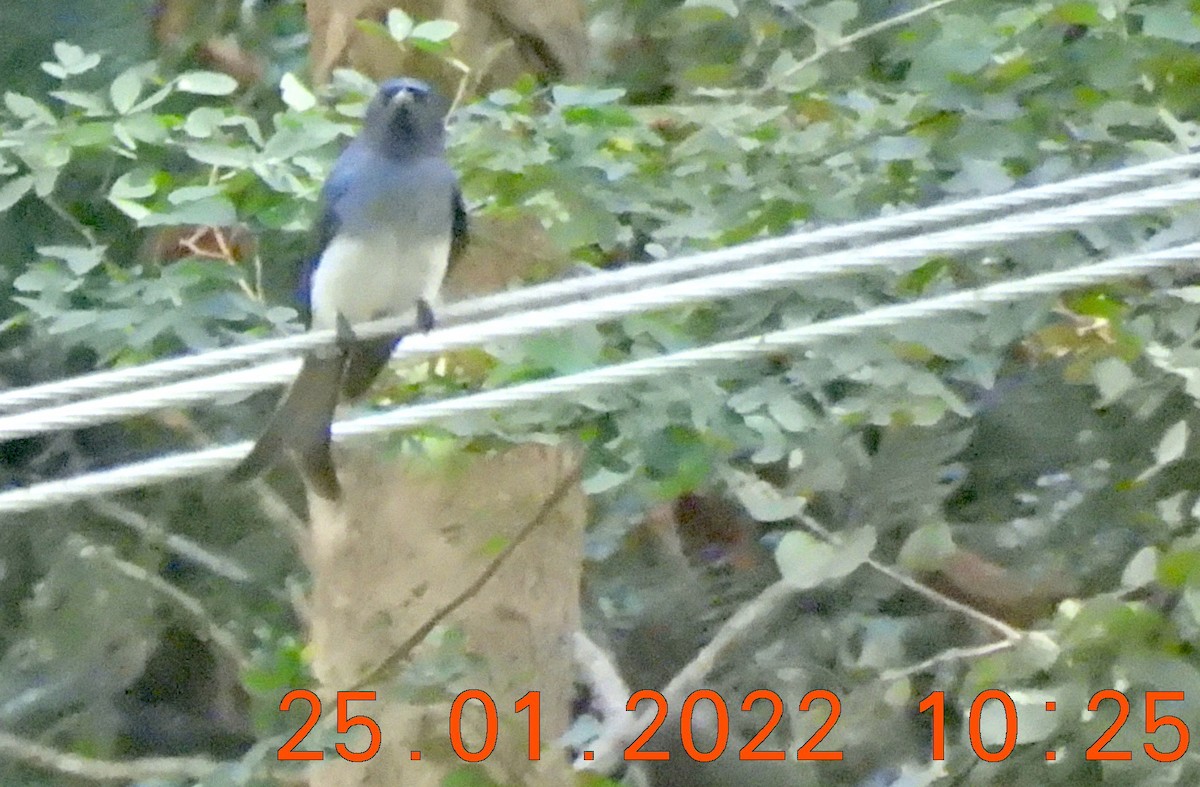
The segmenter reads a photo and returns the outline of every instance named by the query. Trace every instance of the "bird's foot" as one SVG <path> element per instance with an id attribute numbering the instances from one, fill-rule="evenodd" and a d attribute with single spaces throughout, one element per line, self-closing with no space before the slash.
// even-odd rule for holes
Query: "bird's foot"
<path id="1" fill-rule="evenodd" d="M 423 333 L 427 333 L 435 327 L 436 321 L 434 313 L 430 304 L 425 298 L 422 297 L 417 299 L 415 306 L 416 308 L 416 327 Z"/>

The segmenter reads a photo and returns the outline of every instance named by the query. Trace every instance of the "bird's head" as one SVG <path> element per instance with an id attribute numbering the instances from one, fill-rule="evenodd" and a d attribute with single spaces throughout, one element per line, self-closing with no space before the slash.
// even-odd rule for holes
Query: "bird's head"
<path id="1" fill-rule="evenodd" d="M 374 144 L 391 156 L 402 157 L 416 153 L 439 151 L 443 146 L 444 119 L 449 107 L 448 102 L 427 83 L 412 78 L 396 78 L 382 83 L 367 109 L 363 133 Z"/>

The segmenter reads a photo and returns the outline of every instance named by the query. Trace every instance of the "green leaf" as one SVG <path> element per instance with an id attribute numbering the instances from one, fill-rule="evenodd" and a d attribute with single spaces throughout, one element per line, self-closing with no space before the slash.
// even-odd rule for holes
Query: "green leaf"
<path id="1" fill-rule="evenodd" d="M 1196 14 L 1186 8 L 1178 7 L 1153 8 L 1139 9 L 1133 13 L 1139 13 L 1143 16 L 1142 33 L 1146 35 L 1186 44 L 1200 43 L 1200 27 L 1197 23 Z"/>
<path id="2" fill-rule="evenodd" d="M 122 213 L 139 222 L 151 213 L 149 209 L 137 202 L 132 200 L 109 196 L 109 202 L 119 209 Z"/>
<path id="3" fill-rule="evenodd" d="M 141 68 L 134 67 L 126 70 L 116 77 L 110 87 L 110 98 L 117 113 L 123 115 L 129 112 L 135 104 L 140 95 L 144 81 Z"/>
<path id="4" fill-rule="evenodd" d="M 738 500 L 749 515 L 759 522 L 771 522 L 782 521 L 794 518 L 804 510 L 805 500 L 797 495 L 785 495 L 772 485 L 756 476 L 746 473 L 735 473 L 730 485 Z"/>
<path id="5" fill-rule="evenodd" d="M 167 195 L 168 202 L 177 205 L 198 200 L 213 197 L 221 194 L 223 190 L 221 186 L 196 186 L 182 187 L 174 190 Z"/>
<path id="6" fill-rule="evenodd" d="M 84 109 L 87 115 L 96 116 L 108 114 L 111 109 L 102 97 L 95 94 L 78 91 L 60 90 L 62 91 L 52 91 L 48 94 L 69 105 Z"/>
<path id="7" fill-rule="evenodd" d="M 15 92 L 6 92 L 4 96 L 5 105 L 12 114 L 23 120 L 34 120 L 49 125 L 54 125 L 59 121 L 45 106 L 31 98 Z"/>
<path id="8" fill-rule="evenodd" d="M 817 420 L 811 412 L 787 391 L 782 391 L 770 398 L 767 403 L 767 410 L 771 417 L 785 430 L 791 432 L 802 432 L 812 427 Z"/>
<path id="9" fill-rule="evenodd" d="M 868 558 L 875 545 L 876 533 L 872 527 L 863 527 L 841 534 L 840 544 L 831 544 L 817 538 L 804 531 L 797 530 L 784 534 L 775 551 L 775 557 L 783 579 L 800 588 L 810 588 L 847 576 L 863 564 Z"/>
<path id="10" fill-rule="evenodd" d="M 150 113 L 129 114 L 118 123 L 114 125 L 123 129 L 127 136 L 138 141 L 157 145 L 165 143 L 169 137 L 168 131 L 165 127 L 161 118 Z"/>
<path id="11" fill-rule="evenodd" d="M 252 165 L 256 157 L 256 151 L 244 146 L 234 146 L 211 143 L 195 143 L 184 146 L 188 155 L 196 161 L 204 164 L 235 169 L 246 169 Z"/>
<path id="12" fill-rule="evenodd" d="M 137 146 L 136 141 L 133 136 L 129 134 L 128 130 L 119 123 L 115 123 L 111 129 L 115 137 L 130 151 L 136 150 Z"/>
<path id="13" fill-rule="evenodd" d="M 111 142 L 113 135 L 111 125 L 107 122 L 87 122 L 76 125 L 60 126 L 60 140 L 70 147 L 101 147 L 106 146 Z"/>
<path id="14" fill-rule="evenodd" d="M 1100 394 L 1100 399 L 1097 404 L 1102 407 L 1111 405 L 1134 386 L 1138 381 L 1130 367 L 1123 361 L 1117 358 L 1106 358 L 1095 364 L 1091 370 L 1093 380 Z"/>
<path id="15" fill-rule="evenodd" d="M 109 198 L 126 199 L 143 199 L 152 195 L 157 192 L 156 174 L 154 170 L 145 167 L 135 169 L 122 175 L 116 179 L 109 191 Z"/>
<path id="16" fill-rule="evenodd" d="M 0 212 L 6 211 L 18 202 L 33 186 L 34 179 L 30 174 L 8 180 L 0 188 Z"/>
<path id="17" fill-rule="evenodd" d="M 193 137 L 200 138 L 210 138 L 220 126 L 225 117 L 221 110 L 214 107 L 198 107 L 190 112 L 184 122 L 183 126 L 184 132 Z"/>
<path id="18" fill-rule="evenodd" d="M 1051 712 L 1045 710 L 1049 701 L 1061 701 L 1059 692 L 1041 690 L 1012 690 L 1007 692 L 1016 709 L 1016 716 L 1020 721 L 1020 739 L 1022 743 L 1038 742 L 1048 740 L 1065 720 L 1061 711 Z M 984 746 L 994 749 L 1004 744 L 1008 735 L 1008 719 L 1004 706 L 999 702 L 988 702 L 982 706 L 978 718 L 980 738 Z"/>
<path id="19" fill-rule="evenodd" d="M 1090 26 L 1103 25 L 1105 20 L 1097 8 L 1096 3 L 1088 0 L 1080 0 L 1075 2 L 1066 2 L 1058 5 L 1047 15 L 1047 19 L 1059 24 L 1084 25 Z"/>
<path id="20" fill-rule="evenodd" d="M 321 147 L 342 135 L 348 129 L 344 124 L 330 122 L 322 117 L 306 116 L 302 118 L 293 118 L 296 122 L 281 124 L 263 146 L 262 157 L 269 160 L 290 160 L 299 153 Z"/>
<path id="21" fill-rule="evenodd" d="M 412 18 L 399 8 L 393 8 L 388 11 L 386 22 L 386 27 L 389 34 L 396 42 L 404 42 L 414 30 L 415 24 Z"/>
<path id="22" fill-rule="evenodd" d="M 52 335 L 58 335 L 65 334 L 91 327 L 97 322 L 100 312 L 92 309 L 72 309 L 59 313 L 47 330 Z"/>
<path id="23" fill-rule="evenodd" d="M 142 100 L 136 103 L 129 111 L 130 114 L 145 112 L 160 103 L 173 93 L 175 89 L 175 83 L 169 82 Z"/>
<path id="24" fill-rule="evenodd" d="M 584 491 L 589 495 L 597 495 L 612 490 L 629 480 L 633 475 L 633 468 L 628 468 L 621 473 L 606 467 L 598 467 L 582 480 L 581 485 Z"/>
<path id="25" fill-rule="evenodd" d="M 697 9 L 712 9 L 720 12 L 726 16 L 733 18 L 738 16 L 739 9 L 734 0 L 685 0 L 682 7 L 686 9 L 690 8 Z"/>
<path id="26" fill-rule="evenodd" d="M 176 85 L 179 90 L 194 94 L 220 96 L 232 94 L 237 88 L 238 84 L 234 78 L 222 73 L 207 71 L 193 71 L 182 74 L 177 78 Z"/>
<path id="27" fill-rule="evenodd" d="M 819 37 L 834 41 L 841 38 L 845 33 L 846 24 L 858 16 L 859 12 L 858 4 L 852 0 L 834 0 L 811 8 L 808 12 L 808 19 L 818 31 Z"/>
<path id="28" fill-rule="evenodd" d="M 25 272 L 15 278 L 12 284 L 15 289 L 21 292 L 33 292 L 58 291 L 65 289 L 65 276 L 60 267 L 42 264 L 30 266 Z M 37 311 L 39 301 L 29 301 L 25 299 L 14 299 L 26 306 L 30 311 Z"/>
<path id="29" fill-rule="evenodd" d="M 459 23 L 449 20 L 433 20 L 418 24 L 411 31 L 409 38 L 432 43 L 442 43 L 452 37 L 459 28 Z"/>
<path id="30" fill-rule="evenodd" d="M 501 783 L 492 778 L 485 768 L 477 764 L 459 766 L 449 771 L 441 781 L 441 787 L 501 787 Z"/>
<path id="31" fill-rule="evenodd" d="M 500 107 L 508 107 L 515 106 L 520 103 L 523 99 L 522 95 L 514 90 L 506 88 L 501 88 L 490 93 L 487 97 L 488 101 Z M 1196 289 L 1200 290 L 1200 286 Z"/>
<path id="32" fill-rule="evenodd" d="M 1188 436 L 1188 425 L 1186 420 L 1180 420 L 1170 427 L 1164 434 L 1155 451 L 1155 465 L 1162 466 L 1182 457 L 1186 448 Z"/>
<path id="33" fill-rule="evenodd" d="M 301 112 L 311 109 L 317 105 L 317 99 L 313 94 L 291 71 L 284 74 L 280 81 L 281 97 L 285 104 L 290 108 L 296 111 Z"/>
<path id="34" fill-rule="evenodd" d="M 901 565 L 913 571 L 922 572 L 933 572 L 942 568 L 946 560 L 956 552 L 956 548 L 949 525 L 940 520 L 922 526 L 913 532 L 905 542 L 899 554 L 898 561 Z"/>
<path id="35" fill-rule="evenodd" d="M 580 106 L 599 106 L 612 103 L 622 98 L 626 91 L 622 88 L 613 88 L 599 89 L 561 85 L 557 85 L 552 88 L 552 96 L 555 104 L 561 107 Z"/>
<path id="36" fill-rule="evenodd" d="M 53 51 L 56 57 L 61 64 L 68 67 L 83 61 L 85 54 L 82 48 L 64 41 L 58 41 L 53 44 Z"/>
<path id="37" fill-rule="evenodd" d="M 95 53 L 85 53 L 83 49 L 75 45 L 62 41 L 54 42 L 53 50 L 58 62 L 57 67 L 53 70 L 46 67 L 54 64 L 43 63 L 41 67 L 49 73 L 60 78 L 64 78 L 69 75 L 74 75 L 84 73 L 96 67 L 101 61 L 100 55 Z"/>
<path id="38" fill-rule="evenodd" d="M 144 227 L 190 225 L 219 226 L 228 226 L 237 222 L 236 211 L 232 203 L 223 196 L 216 196 L 183 203 L 174 209 L 163 213 L 152 212 L 138 220 L 139 225 Z"/>
<path id="39" fill-rule="evenodd" d="M 35 249 L 44 256 L 64 261 L 70 270 L 77 275 L 83 275 L 97 266 L 102 262 L 107 247 L 99 246 L 94 247 L 78 246 L 40 246 Z"/>
<path id="40" fill-rule="evenodd" d="M 1138 551 L 1128 563 L 1122 573 L 1121 584 L 1123 588 L 1132 589 L 1144 587 L 1155 580 L 1158 569 L 1158 554 L 1156 549 L 1150 545 Z"/>
<path id="41" fill-rule="evenodd" d="M 1196 586 L 1200 577 L 1200 549 L 1189 548 L 1182 546 L 1172 549 L 1159 559 L 1156 573 L 1158 581 L 1169 588 L 1179 588 L 1185 585 Z"/>
<path id="42" fill-rule="evenodd" d="M 819 64 L 815 62 L 807 63 L 802 67 L 800 63 L 790 51 L 785 50 L 778 55 L 767 73 L 767 83 L 780 90 L 791 93 L 797 93 L 809 90 L 817 84 L 822 76 L 822 70 Z"/>
<path id="43" fill-rule="evenodd" d="M 787 454 L 787 442 L 776 421 L 765 416 L 757 415 L 747 415 L 744 419 L 746 426 L 758 433 L 758 437 L 755 441 L 756 449 L 751 456 L 751 461 L 757 464 L 766 464 L 780 460 Z"/>

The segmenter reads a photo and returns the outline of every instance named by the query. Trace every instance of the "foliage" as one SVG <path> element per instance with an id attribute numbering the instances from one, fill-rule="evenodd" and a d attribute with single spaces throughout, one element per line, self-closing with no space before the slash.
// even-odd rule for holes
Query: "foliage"
<path id="1" fill-rule="evenodd" d="M 775 548 L 770 568 L 808 588 L 788 619 L 754 635 L 741 662 L 712 681 L 735 697 L 749 685 L 799 697 L 814 687 L 835 691 L 845 713 L 822 747 L 846 751 L 845 763 L 804 763 L 798 782 L 1195 782 L 1200 764 L 1194 751 L 1172 766 L 1149 759 L 1140 743 L 1172 749 L 1171 731 L 1144 734 L 1145 691 L 1200 693 L 1200 561 L 1195 447 L 1200 289 L 1190 280 L 1158 278 L 844 339 L 807 352 L 662 380 L 580 401 L 454 428 L 462 443 L 575 437 L 587 443 L 601 624 L 622 635 L 685 594 L 720 619 L 743 599 L 705 574 L 641 568 L 631 534 L 654 506 L 698 490 L 734 499 Z M 1088 1 L 907 3 L 761 0 L 595 1 L 595 33 L 610 61 L 597 86 L 515 84 L 462 107 L 452 131 L 452 153 L 475 213 L 536 215 L 565 252 L 596 267 L 657 258 L 938 201 L 987 194 L 1187 150 L 1197 137 L 1200 18 L 1187 2 Z M 46 95 L 6 94 L 0 207 L 40 227 L 34 252 L 4 258 L 6 328 L 14 344 L 85 350 L 98 366 L 123 364 L 295 328 L 289 268 L 334 151 L 352 130 L 370 85 L 340 72 L 326 110 L 293 75 L 282 78 L 281 98 L 247 106 L 222 74 L 132 66 L 110 80 L 89 78 L 103 59 L 64 42 L 43 69 L 60 83 Z M 97 731 L 133 680 L 116 657 L 80 707 L 66 698 L 113 649 L 138 665 L 164 630 L 127 576 L 77 568 L 85 536 L 199 597 L 254 657 L 242 680 L 257 702 L 253 738 L 281 729 L 268 707 L 278 688 L 304 680 L 295 622 L 279 589 L 300 567 L 292 552 L 213 484 L 147 491 L 131 504 L 143 515 L 253 566 L 249 582 L 227 583 L 95 515 L 0 534 L 12 572 L 0 571 L 1 723 L 47 729 L 56 714 L 75 713 L 69 745 L 110 754 L 120 742 Z M 1197 210 L 1189 206 L 972 254 L 907 263 L 763 296 L 657 313 L 489 350 L 490 360 L 446 384 L 482 388 L 653 355 L 1197 238 Z M 1021 623 L 1036 634 L 986 656 L 955 655 L 998 636 L 979 621 L 992 599 L 967 596 L 975 617 L 917 594 L 868 564 L 935 576 L 966 551 L 1005 568 L 1026 591 Z M 1004 688 L 1016 702 L 1022 732 L 1013 756 L 985 764 L 970 749 L 968 711 L 981 690 Z M 1109 749 L 1134 751 L 1130 762 L 1099 762 L 1083 757 L 1115 715 L 1113 707 L 1082 713 L 1094 693 L 1115 687 L 1129 695 L 1133 713 Z M 162 227 L 218 226 L 222 242 L 154 256 L 145 241 Z M 916 705 L 934 689 L 947 692 L 946 761 L 931 761 L 929 719 Z M 149 452 L 185 440 L 179 429 L 124 437 Z M 82 615 L 113 621 L 86 641 L 61 642 Z M 795 715 L 778 748 L 794 748 L 813 731 Z M 401 39 L 419 35 L 421 27 L 393 16 L 386 30 Z M 110 592 L 103 612 L 82 606 L 99 585 Z M 233 433 L 227 415 L 203 415 L 216 434 Z M 996 715 L 985 716 L 983 740 L 995 749 Z M 1194 724 L 1189 703 L 1159 707 Z M 60 688 L 33 702 L 32 687 L 45 680 Z M 449 30 L 432 26 L 424 45 L 435 48 Z M 232 243 L 238 226 L 258 244 Z M 836 546 L 804 525 L 827 529 Z"/>

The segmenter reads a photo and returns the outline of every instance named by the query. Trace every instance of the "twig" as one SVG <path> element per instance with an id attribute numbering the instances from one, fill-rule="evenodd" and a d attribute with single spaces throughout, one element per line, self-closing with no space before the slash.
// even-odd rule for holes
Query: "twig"
<path id="1" fill-rule="evenodd" d="M 450 106 L 447 112 L 447 117 L 453 113 L 465 98 L 471 78 L 473 74 L 472 68 L 459 59 L 452 57 L 447 57 L 443 60 L 461 73 L 455 93 Z"/>
<path id="2" fill-rule="evenodd" d="M 779 580 L 741 607 L 719 630 L 712 640 L 683 667 L 662 691 L 668 708 L 680 707 L 687 693 L 709 674 L 721 656 L 732 647 L 743 642 L 746 634 L 801 590 L 786 580 Z M 965 615 L 1002 634 L 1005 639 L 970 648 L 951 649 L 909 670 L 918 671 L 946 660 L 978 656 L 1012 647 L 1024 637 L 1025 633 L 997 619 L 948 597 L 869 557 L 865 564 L 909 589 Z M 612 773 L 620 766 L 624 744 L 629 738 L 648 726 L 653 709 L 640 713 L 629 713 L 621 716 L 621 722 L 592 743 L 593 761 L 575 761 L 575 769 Z M 805 526 L 828 543 L 839 545 L 840 540 L 809 515 L 802 513 L 800 517 Z"/>
<path id="3" fill-rule="evenodd" d="M 906 23 L 941 7 L 957 1 L 955 0 L 935 0 L 927 4 L 874 23 L 842 37 L 828 45 L 820 47 L 810 55 L 794 64 L 775 81 L 783 81 L 806 68 L 818 62 L 831 53 L 846 48 L 868 37 L 889 29 Z M 769 88 L 764 86 L 759 91 L 765 91 Z"/>
<path id="4" fill-rule="evenodd" d="M 691 661 L 681 669 L 661 692 L 666 701 L 666 708 L 680 708 L 690 690 L 699 685 L 712 669 L 719 657 L 734 646 L 743 642 L 746 634 L 761 621 L 773 614 L 786 602 L 801 590 L 787 580 L 779 580 L 766 588 L 757 596 L 742 606 L 718 631 L 711 641 L 701 649 Z M 607 774 L 615 772 L 622 763 L 622 754 L 628 739 L 647 727 L 654 710 L 649 710 L 639 713 L 625 713 L 620 716 L 620 722 L 589 745 L 595 759 L 588 761 L 577 759 L 574 764 L 575 770 L 592 770 Z"/>
<path id="5" fill-rule="evenodd" d="M 626 710 L 626 704 L 631 693 L 615 664 L 610 654 L 598 645 L 585 632 L 579 631 L 573 636 L 574 656 L 586 683 L 591 688 L 599 712 L 606 728 L 622 717 Z"/>
<path id="6" fill-rule="evenodd" d="M 580 459 L 573 468 L 559 483 L 543 503 L 538 512 L 490 562 L 477 578 L 463 591 L 450 602 L 438 610 L 384 660 L 356 683 L 352 690 L 358 690 L 390 680 L 393 674 L 407 659 L 415 648 L 446 618 L 465 603 L 478 594 L 490 579 L 508 560 L 520 545 L 547 520 L 552 512 L 581 477 L 584 461 Z M 317 735 L 328 732 L 333 723 L 334 715 L 326 714 L 317 725 L 312 734 Z"/>
<path id="7" fill-rule="evenodd" d="M 90 544 L 79 551 L 80 557 L 87 560 L 98 560 L 127 578 L 146 585 L 172 602 L 198 624 L 200 637 L 206 638 L 222 651 L 237 667 L 240 673 L 249 666 L 250 660 L 233 637 L 209 615 L 200 601 L 158 576 L 137 565 L 119 558 L 111 547 L 103 547 Z"/>
<path id="8" fill-rule="evenodd" d="M 65 752 L 0 730 L 0 756 L 41 769 L 100 782 L 144 782 L 160 780 L 202 780 L 212 775 L 223 764 L 205 757 L 152 757 L 123 761 L 103 760 Z"/>
<path id="9" fill-rule="evenodd" d="M 581 459 L 557 485 L 543 503 L 538 512 L 489 563 L 477 578 L 457 596 L 437 611 L 429 618 L 387 658 L 358 682 L 354 688 L 358 689 L 386 682 L 397 667 L 405 662 L 411 653 L 439 624 L 471 598 L 475 597 L 524 542 L 546 521 L 557 506 L 581 477 L 583 463 Z"/>
<path id="10" fill-rule="evenodd" d="M 96 498 L 88 502 L 88 506 L 97 514 L 126 526 L 141 535 L 150 543 L 159 545 L 176 554 L 206 568 L 221 577 L 237 582 L 248 582 L 251 576 L 243 567 L 229 558 L 215 554 L 188 538 L 168 532 L 160 525 L 139 512 L 105 498 Z"/>
<path id="11" fill-rule="evenodd" d="M 1017 643 L 1013 639 L 1004 639 L 977 646 L 970 647 L 950 648 L 923 661 L 909 666 L 890 670 L 880 673 L 879 680 L 886 682 L 895 680 L 915 674 L 927 671 L 943 663 L 980 657 L 1011 648 Z"/>
<path id="12" fill-rule="evenodd" d="M 274 488 L 264 480 L 258 479 L 251 485 L 256 493 L 257 504 L 264 515 L 275 523 L 281 529 L 288 533 L 297 549 L 303 549 L 309 538 L 309 533 L 304 521 Z"/>
<path id="13" fill-rule="evenodd" d="M 864 562 L 873 569 L 905 587 L 935 602 L 962 614 L 993 630 L 1014 643 L 1024 637 L 1026 633 L 1006 623 L 975 608 L 947 596 L 892 568 L 869 557 Z M 803 512 L 798 516 L 802 523 L 814 533 L 830 544 L 840 547 L 841 541 L 837 536 L 826 529 L 809 514 Z"/>
<path id="14" fill-rule="evenodd" d="M 47 195 L 41 199 L 56 215 L 68 224 L 86 240 L 89 246 L 96 247 L 98 243 L 97 239 L 92 230 L 81 222 L 62 206 L 58 202 L 52 195 Z"/>

